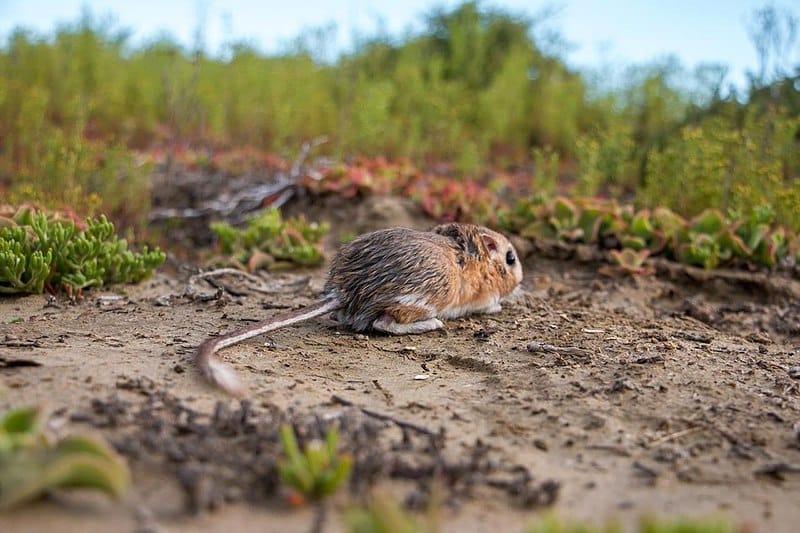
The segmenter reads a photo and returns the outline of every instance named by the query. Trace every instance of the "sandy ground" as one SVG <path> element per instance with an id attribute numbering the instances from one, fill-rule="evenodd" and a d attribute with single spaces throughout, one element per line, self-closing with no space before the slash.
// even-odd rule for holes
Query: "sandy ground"
<path id="1" fill-rule="evenodd" d="M 311 303 L 324 281 L 324 269 L 263 276 L 275 293 L 257 295 L 234 278 L 219 278 L 223 297 L 186 296 L 189 270 L 168 268 L 143 284 L 90 292 L 78 304 L 41 295 L 0 299 L 0 382 L 5 389 L 0 409 L 44 401 L 54 412 L 51 425 L 57 434 L 88 430 L 106 436 L 129 460 L 135 481 L 131 495 L 120 504 L 92 495 L 59 495 L 0 517 L 0 531 L 308 531 L 314 518 L 312 508 L 290 509 L 275 484 L 276 430 L 279 421 L 294 420 L 302 433 L 332 422 L 342 424 L 342 446 L 353 453 L 358 466 L 352 485 L 333 499 L 324 530 L 342 531 L 344 509 L 372 486 L 422 506 L 432 479 L 442 486 L 444 531 L 520 531 L 543 511 L 600 524 L 609 519 L 632 525 L 642 516 L 723 516 L 759 531 L 797 531 L 800 507 L 800 305 L 789 297 L 769 296 L 723 280 L 689 284 L 657 277 L 613 279 L 597 274 L 597 265 L 548 259 L 531 252 L 526 257 L 523 290 L 500 314 L 449 321 L 444 331 L 416 336 L 355 335 L 327 319 L 303 323 L 222 351 L 249 387 L 249 401 L 242 405 L 205 385 L 192 363 L 193 349 L 206 337 L 281 310 Z M 396 223 L 427 225 L 394 201 L 371 210 L 377 217 L 337 211 L 334 218 L 355 220 L 358 231 Z"/>

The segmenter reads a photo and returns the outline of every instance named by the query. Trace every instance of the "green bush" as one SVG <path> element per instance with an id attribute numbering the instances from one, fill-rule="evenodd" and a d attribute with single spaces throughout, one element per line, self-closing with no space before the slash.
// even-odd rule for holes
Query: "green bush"
<path id="1" fill-rule="evenodd" d="M 505 147 L 524 159 L 532 139 L 570 153 L 574 137 L 582 128 L 580 117 L 586 109 L 584 81 L 556 58 L 546 56 L 529 36 L 533 22 L 520 15 L 467 2 L 459 6 L 427 14 L 425 30 L 400 39 L 376 38 L 364 40 L 354 51 L 333 62 L 322 60 L 310 46 L 296 46 L 269 57 L 244 44 L 230 43 L 231 57 L 221 59 L 186 50 L 166 37 L 138 47 L 131 47 L 126 32 L 86 12 L 78 21 L 60 26 L 50 38 L 17 30 L 0 50 L 0 152 L 0 166 L 7 170 L 28 169 L 30 176 L 37 176 L 37 165 L 54 137 L 62 145 L 74 145 L 73 136 L 88 134 L 111 144 L 138 147 L 176 138 L 186 141 L 200 140 L 217 145 L 250 145 L 274 151 L 293 150 L 303 141 L 326 133 L 331 139 L 328 150 L 338 155 L 402 155 L 458 159 L 468 147 L 460 168 L 470 172 L 477 170 L 493 148 Z"/>
<path id="2" fill-rule="evenodd" d="M 79 228 L 73 220 L 56 218 L 30 208 L 21 208 L 14 217 L 0 219 L 0 293 L 42 293 L 45 289 L 56 290 L 63 288 L 72 294 L 86 288 L 118 283 L 137 282 L 145 278 L 164 262 L 166 256 L 158 249 L 150 251 L 145 247 L 141 254 L 127 250 L 127 241 L 115 237 L 113 225 L 103 215 L 98 219 L 90 218 L 85 221 L 85 228 Z"/>
<path id="3" fill-rule="evenodd" d="M 319 264 L 323 258 L 319 243 L 329 229 L 327 224 L 308 223 L 303 217 L 283 220 L 278 208 L 272 208 L 250 218 L 244 229 L 238 229 L 226 223 L 219 222 L 211 224 L 211 229 L 217 237 L 222 253 L 231 257 L 240 264 L 247 265 L 250 271 L 263 267 L 279 267 L 288 262 L 305 266 L 313 266 Z"/>
<path id="4" fill-rule="evenodd" d="M 634 139 L 633 128 L 626 123 L 611 124 L 604 132 L 583 135 L 576 140 L 576 158 L 579 169 L 575 191 L 580 196 L 594 196 L 606 191 L 615 197 L 621 197 L 636 190 L 638 183 L 639 168 L 636 163 L 636 151 L 637 145 Z"/>
<path id="5" fill-rule="evenodd" d="M 776 220 L 795 231 L 800 230 L 800 180 L 797 173 L 800 168 L 799 144 L 795 139 L 796 132 L 800 130 L 800 118 L 776 109 L 759 115 L 748 112 L 741 127 L 737 125 L 734 117 L 714 116 L 697 125 L 687 125 L 660 150 L 653 150 L 648 157 L 644 187 L 639 190 L 637 200 L 643 205 L 651 207 L 662 205 L 669 207 L 684 215 L 694 215 L 711 205 L 725 211 L 730 210 L 746 212 L 764 204 L 774 207 Z"/>

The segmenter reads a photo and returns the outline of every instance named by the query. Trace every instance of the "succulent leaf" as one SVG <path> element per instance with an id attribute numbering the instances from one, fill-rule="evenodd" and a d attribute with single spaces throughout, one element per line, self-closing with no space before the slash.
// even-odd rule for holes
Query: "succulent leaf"
<path id="1" fill-rule="evenodd" d="M 119 498 L 126 490 L 130 482 L 130 474 L 123 460 L 105 443 L 92 437 L 79 435 L 67 437 L 51 446 L 44 432 L 44 415 L 41 407 L 28 407 L 8 411 L 0 421 L 0 511 L 40 497 L 50 490 L 61 488 L 82 487 L 99 489 Z"/>

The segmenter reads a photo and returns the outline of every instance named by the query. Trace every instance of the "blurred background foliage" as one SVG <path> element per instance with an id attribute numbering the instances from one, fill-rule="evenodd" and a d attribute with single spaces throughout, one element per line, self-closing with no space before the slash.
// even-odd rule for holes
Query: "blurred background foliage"
<path id="1" fill-rule="evenodd" d="M 18 30 L 0 47 L 0 187 L 12 202 L 32 199 L 62 202 L 90 213 L 99 206 L 117 221 L 147 210 L 150 168 L 138 151 L 178 144 L 222 149 L 241 146 L 290 155 L 305 141 L 326 134 L 330 140 L 319 152 L 342 159 L 358 156 L 408 158 L 423 168 L 444 163 L 455 178 L 480 177 L 495 171 L 527 171 L 534 190 L 610 196 L 646 207 L 664 205 L 690 217 L 708 206 L 741 213 L 760 205 L 771 205 L 780 223 L 800 231 L 800 65 L 787 64 L 788 51 L 798 45 L 796 16 L 769 6 L 754 13 L 748 27 L 760 66 L 750 77 L 749 88 L 725 88 L 726 66 L 702 65 L 690 73 L 674 57 L 627 68 L 614 84 L 598 83 L 604 72 L 577 72 L 566 65 L 555 36 L 538 31 L 546 15 L 528 18 L 472 1 L 427 13 L 423 30 L 402 37 L 380 34 L 362 39 L 355 49 L 331 60 L 325 55 L 326 29 L 303 34 L 281 54 L 266 55 L 243 43 L 230 43 L 225 58 L 183 48 L 167 35 L 145 45 L 131 46 L 127 32 L 87 14 L 44 37 Z"/>

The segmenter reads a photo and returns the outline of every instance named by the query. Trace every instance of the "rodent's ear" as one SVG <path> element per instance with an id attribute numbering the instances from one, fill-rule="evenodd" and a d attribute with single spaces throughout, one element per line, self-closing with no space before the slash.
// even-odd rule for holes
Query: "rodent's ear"
<path id="1" fill-rule="evenodd" d="M 498 252 L 498 245 L 497 241 L 494 236 L 486 233 L 481 233 L 481 238 L 483 242 L 486 247 L 487 251 L 492 252 Z"/>
<path id="2" fill-rule="evenodd" d="M 471 226 L 455 223 L 449 223 L 440 225 L 434 228 L 433 232 L 447 237 L 452 240 L 461 251 L 470 255 L 479 255 L 477 240 L 475 237 L 475 232 L 471 230 Z"/>

